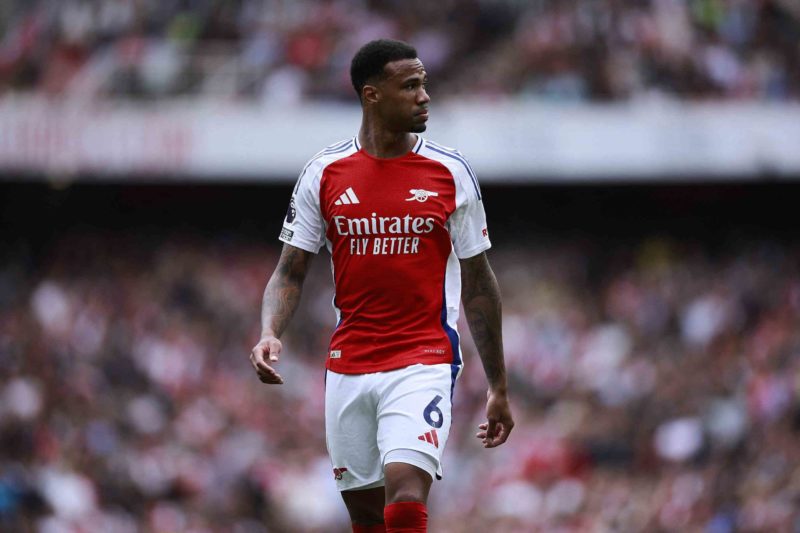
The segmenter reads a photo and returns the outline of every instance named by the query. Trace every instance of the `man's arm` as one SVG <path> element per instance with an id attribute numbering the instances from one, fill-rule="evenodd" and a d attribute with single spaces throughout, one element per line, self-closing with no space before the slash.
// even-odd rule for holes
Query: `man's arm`
<path id="1" fill-rule="evenodd" d="M 290 245 L 284 244 L 278 263 L 264 291 L 261 318 L 262 328 L 260 340 L 252 350 L 250 356 L 251 363 L 263 383 L 274 384 L 283 384 L 283 379 L 271 365 L 277 362 L 282 346 L 278 339 L 285 330 L 299 303 L 303 283 L 306 276 L 312 253 Z"/>
<path id="2" fill-rule="evenodd" d="M 483 441 L 484 447 L 490 448 L 505 443 L 514 424 L 507 395 L 507 382 L 502 343 L 501 302 L 499 286 L 484 252 L 472 258 L 461 260 L 462 280 L 462 300 L 467 320 L 489 384 L 486 410 L 487 422 L 479 425 L 480 432 L 476 435 Z"/>

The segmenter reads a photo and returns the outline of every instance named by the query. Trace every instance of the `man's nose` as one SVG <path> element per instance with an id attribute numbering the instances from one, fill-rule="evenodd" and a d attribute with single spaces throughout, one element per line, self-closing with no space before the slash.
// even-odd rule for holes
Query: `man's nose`
<path id="1" fill-rule="evenodd" d="M 421 87 L 417 95 L 417 103 L 420 104 L 425 104 L 429 102 L 430 102 L 430 97 L 425 88 Z"/>

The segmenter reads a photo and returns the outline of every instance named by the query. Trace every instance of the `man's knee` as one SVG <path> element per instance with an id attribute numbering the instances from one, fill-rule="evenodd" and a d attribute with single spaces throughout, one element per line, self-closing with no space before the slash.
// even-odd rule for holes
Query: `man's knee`
<path id="1" fill-rule="evenodd" d="M 385 496 L 384 487 L 372 488 L 374 489 L 344 491 L 341 493 L 353 523 L 366 526 L 383 523 L 384 520 L 383 513 L 385 502 Z"/>
<path id="2" fill-rule="evenodd" d="M 417 502 L 426 503 L 432 482 L 432 478 L 430 474 L 421 468 L 410 464 L 398 462 L 392 462 L 385 465 L 386 493 L 386 503 L 389 504 L 400 502 Z"/>

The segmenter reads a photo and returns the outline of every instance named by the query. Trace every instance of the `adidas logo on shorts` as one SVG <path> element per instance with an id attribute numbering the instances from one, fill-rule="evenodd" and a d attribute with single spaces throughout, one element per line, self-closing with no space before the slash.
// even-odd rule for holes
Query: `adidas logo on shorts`
<path id="1" fill-rule="evenodd" d="M 422 435 L 418 436 L 418 440 L 425 441 L 433 445 L 438 449 L 439 442 L 437 433 L 435 429 L 427 432 Z"/>

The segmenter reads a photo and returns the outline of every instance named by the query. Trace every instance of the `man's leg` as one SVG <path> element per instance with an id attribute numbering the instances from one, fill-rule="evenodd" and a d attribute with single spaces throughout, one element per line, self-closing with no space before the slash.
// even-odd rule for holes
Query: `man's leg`
<path id="1" fill-rule="evenodd" d="M 354 533 L 364 533 L 423 532 L 427 531 L 427 513 L 426 504 L 432 481 L 431 475 L 423 469 L 400 461 L 386 464 L 385 471 L 386 486 L 362 490 L 349 490 L 341 492 L 350 516 Z"/>
<path id="2" fill-rule="evenodd" d="M 383 533 L 383 510 L 385 503 L 385 496 L 382 463 L 376 440 L 377 423 L 375 401 L 369 391 L 371 375 L 345 375 L 329 371 L 326 376 L 325 418 L 327 447 L 331 458 L 335 480 L 350 515 L 354 533 Z"/>
<path id="3" fill-rule="evenodd" d="M 401 462 L 390 462 L 385 465 L 385 476 L 386 506 L 384 510 L 384 518 L 387 533 L 425 533 L 427 529 L 427 509 L 426 504 L 433 478 L 429 472 L 413 465 Z"/>
<path id="4" fill-rule="evenodd" d="M 426 504 L 433 479 L 441 474 L 440 461 L 449 433 L 451 414 L 450 396 L 452 384 L 452 365 L 414 365 L 385 374 L 382 384 L 378 413 L 378 446 L 381 450 L 386 496 L 386 506 L 384 516 L 387 533 L 421 533 L 427 531 L 427 509 Z"/>
<path id="5" fill-rule="evenodd" d="M 401 462 L 392 462 L 385 465 L 385 501 L 387 505 L 405 501 L 426 503 L 432 483 L 431 475 L 423 469 L 413 465 Z"/>
<path id="6" fill-rule="evenodd" d="M 386 530 L 384 526 L 384 508 L 386 499 L 384 486 L 362 490 L 352 490 L 342 491 L 341 493 L 350 516 L 354 533 L 384 533 Z"/>

